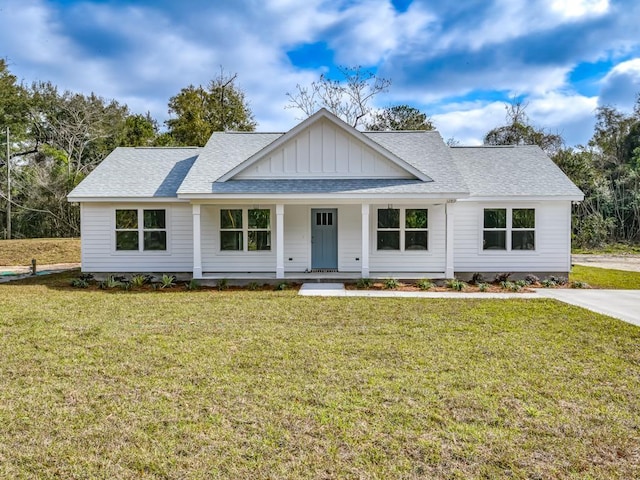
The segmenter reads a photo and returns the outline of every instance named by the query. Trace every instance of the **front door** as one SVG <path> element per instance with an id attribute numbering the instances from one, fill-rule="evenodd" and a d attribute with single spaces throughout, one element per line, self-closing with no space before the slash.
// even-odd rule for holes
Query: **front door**
<path id="1" fill-rule="evenodd" d="M 312 245 L 312 270 L 318 270 L 330 269 L 333 270 L 337 269 L 337 209 L 311 209 L 312 223 L 312 233 L 311 237 Z"/>

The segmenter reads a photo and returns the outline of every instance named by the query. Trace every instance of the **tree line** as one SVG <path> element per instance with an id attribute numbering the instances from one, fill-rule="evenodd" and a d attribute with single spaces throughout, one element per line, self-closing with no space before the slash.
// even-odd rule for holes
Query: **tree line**
<path id="1" fill-rule="evenodd" d="M 79 236 L 79 207 L 66 201 L 66 195 L 116 147 L 203 146 L 213 131 L 253 131 L 257 126 L 245 94 L 236 83 L 237 75 L 227 75 L 222 68 L 217 76 L 206 85 L 189 85 L 168 100 L 169 119 L 164 122 L 164 128 L 149 114 L 133 114 L 127 105 L 92 94 L 88 95 L 60 90 L 50 82 L 21 83 L 11 74 L 5 61 L 0 58 L 0 130 L 10 130 L 11 196 L 7 190 L 7 168 L 0 168 L 0 203 L 6 205 L 10 195 L 12 208 L 12 238 Z M 525 104 L 515 101 L 507 105 L 507 122 L 488 131 L 483 142 L 489 145 L 538 144 L 585 194 L 585 200 L 573 207 L 574 245 L 591 247 L 613 242 L 640 242 L 640 96 L 631 115 L 610 106 L 597 108 L 595 131 L 586 146 L 567 147 L 560 135 L 532 125 L 527 117 Z M 298 110 L 305 119 L 323 106 L 354 127 L 369 130 L 431 130 L 435 127 L 427 114 L 408 105 L 394 105 L 378 111 L 372 107 L 374 98 L 390 89 L 391 81 L 360 67 L 341 67 L 337 79 L 322 75 L 308 86 L 297 85 L 293 93 L 287 93 L 288 107 Z M 7 208 L 0 209 L 0 238 L 7 238 Z M 6 148 L 1 148 L 0 162 L 6 166 Z M 450 145 L 458 142 L 448 139 Z"/>

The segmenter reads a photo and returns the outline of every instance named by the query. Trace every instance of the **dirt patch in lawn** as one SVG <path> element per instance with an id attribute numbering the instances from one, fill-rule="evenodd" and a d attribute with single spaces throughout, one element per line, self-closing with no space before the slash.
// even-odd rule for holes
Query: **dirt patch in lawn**
<path id="1" fill-rule="evenodd" d="M 622 270 L 629 271 L 640 272 L 640 255 L 624 254 L 572 254 L 572 264 L 609 269 Z"/>

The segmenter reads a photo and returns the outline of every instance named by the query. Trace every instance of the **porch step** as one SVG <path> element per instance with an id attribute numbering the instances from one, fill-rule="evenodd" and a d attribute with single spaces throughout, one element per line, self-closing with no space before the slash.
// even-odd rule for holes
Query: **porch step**
<path id="1" fill-rule="evenodd" d="M 304 283 L 299 290 L 299 295 L 308 296 L 342 296 L 346 295 L 345 287 L 343 283 Z"/>

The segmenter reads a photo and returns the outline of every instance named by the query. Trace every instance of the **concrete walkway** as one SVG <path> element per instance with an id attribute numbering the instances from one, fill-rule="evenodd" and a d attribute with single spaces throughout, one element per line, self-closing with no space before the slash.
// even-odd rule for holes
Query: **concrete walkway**
<path id="1" fill-rule="evenodd" d="M 31 276 L 31 266 L 0 266 L 0 283 L 4 283 L 15 280 L 26 278 Z M 63 264 L 37 265 L 36 270 L 36 275 L 44 275 L 62 272 L 65 271 L 80 268 L 80 263 L 65 263 Z"/>
<path id="2" fill-rule="evenodd" d="M 375 297 L 400 298 L 418 298 L 483 299 L 500 298 L 533 299 L 548 298 L 557 300 L 616 318 L 635 325 L 640 326 L 640 290 L 557 289 L 536 289 L 534 293 L 492 293 L 476 292 L 472 293 L 462 292 L 408 292 L 389 290 L 346 290 L 343 283 L 304 283 L 300 289 L 299 294 L 305 296 Z"/>

